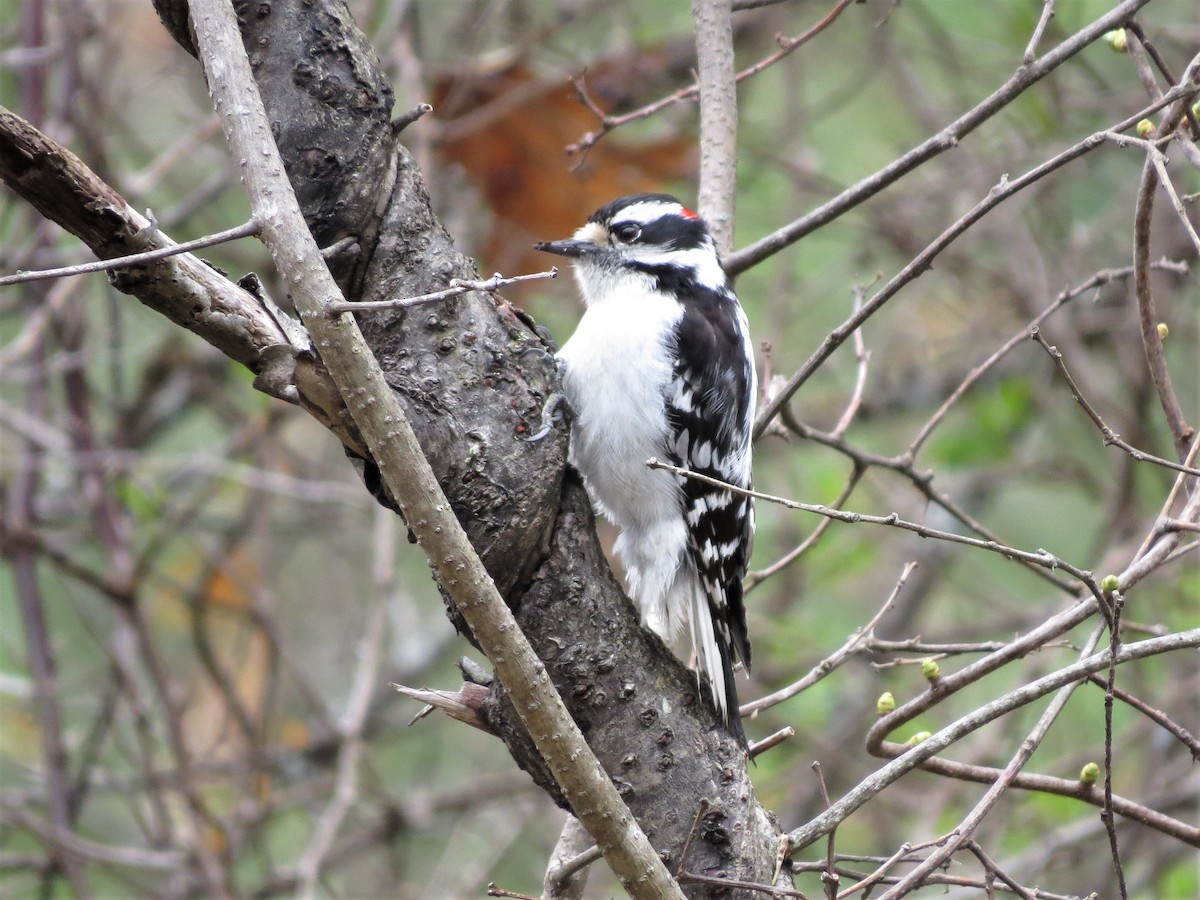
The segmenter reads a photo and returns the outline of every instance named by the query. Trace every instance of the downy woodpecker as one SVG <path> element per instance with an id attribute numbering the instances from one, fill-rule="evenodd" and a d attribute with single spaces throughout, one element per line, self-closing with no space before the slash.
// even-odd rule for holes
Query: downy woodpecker
<path id="1" fill-rule="evenodd" d="M 730 286 L 704 219 L 669 194 L 640 194 L 619 198 L 597 210 L 571 239 L 537 244 L 538 249 L 571 258 L 586 310 L 575 332 L 559 352 L 566 397 L 573 410 L 569 461 L 579 470 L 599 510 L 621 530 L 615 548 L 626 569 L 631 594 L 641 608 L 644 622 L 670 643 L 686 622 L 699 666 L 709 679 L 712 698 L 729 731 L 745 746 L 734 679 L 734 662 L 751 665 L 742 587 L 753 536 L 753 507 L 749 497 L 645 465 L 652 456 L 742 488 L 749 488 L 756 376 L 746 317 Z"/>

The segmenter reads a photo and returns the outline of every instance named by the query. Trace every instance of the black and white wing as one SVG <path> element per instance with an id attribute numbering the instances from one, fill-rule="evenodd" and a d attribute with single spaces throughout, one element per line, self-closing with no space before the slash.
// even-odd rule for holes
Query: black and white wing
<path id="1" fill-rule="evenodd" d="M 668 454 L 680 466 L 742 488 L 751 487 L 751 435 L 757 382 L 745 316 L 735 296 L 726 289 L 712 289 L 692 282 L 685 294 L 684 310 L 676 328 L 675 369 L 666 404 L 673 440 Z M 720 659 L 727 719 L 739 730 L 733 674 L 735 657 L 749 669 L 751 661 L 742 588 L 751 548 L 754 524 L 751 499 L 694 479 L 683 479 L 681 487 L 689 535 L 689 552 L 706 596 Z M 714 682 L 718 673 L 704 664 Z"/>

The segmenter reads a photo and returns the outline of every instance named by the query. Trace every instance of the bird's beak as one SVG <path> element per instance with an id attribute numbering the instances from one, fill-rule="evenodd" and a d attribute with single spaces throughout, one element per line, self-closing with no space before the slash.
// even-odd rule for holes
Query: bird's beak
<path id="1" fill-rule="evenodd" d="M 534 243 L 534 249 L 570 258 L 580 258 L 600 252 L 602 248 L 593 241 L 576 239 Z"/>

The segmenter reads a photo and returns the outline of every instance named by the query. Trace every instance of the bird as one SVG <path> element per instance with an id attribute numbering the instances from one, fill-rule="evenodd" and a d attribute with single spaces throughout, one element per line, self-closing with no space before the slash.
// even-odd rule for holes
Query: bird
<path id="1" fill-rule="evenodd" d="M 751 485 L 751 440 L 758 381 L 747 319 L 722 265 L 706 221 L 671 194 L 643 193 L 620 197 L 597 209 L 570 239 L 535 243 L 535 249 L 570 258 L 585 310 L 577 328 L 557 353 L 565 398 L 572 412 L 568 461 L 580 474 L 596 508 L 620 530 L 614 548 L 625 569 L 630 594 L 639 606 L 643 622 L 671 645 L 686 625 L 699 669 L 708 679 L 711 698 L 727 732 L 746 748 L 733 671 L 739 660 L 748 673 L 751 659 L 742 585 L 752 547 L 755 509 L 749 495 L 646 465 L 652 457 L 747 491 Z"/>

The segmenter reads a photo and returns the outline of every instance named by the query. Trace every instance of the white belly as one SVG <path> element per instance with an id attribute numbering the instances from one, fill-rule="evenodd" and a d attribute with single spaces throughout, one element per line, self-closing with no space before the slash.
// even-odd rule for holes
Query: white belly
<path id="1" fill-rule="evenodd" d="M 672 475 L 645 467 L 646 459 L 664 456 L 668 440 L 663 394 L 671 377 L 671 366 L 663 350 L 663 340 L 681 314 L 678 304 L 652 292 L 638 292 L 588 308 L 573 337 L 562 347 L 558 357 L 565 363 L 564 389 L 575 416 L 572 432 L 571 461 L 581 471 L 608 516 L 621 528 L 648 524 L 646 517 L 657 518 L 660 509 L 678 514 L 678 490 Z"/>
<path id="2" fill-rule="evenodd" d="M 601 512 L 622 530 L 616 546 L 630 578 L 630 590 L 651 626 L 660 631 L 671 631 L 682 611 L 666 609 L 669 590 L 685 557 L 687 537 L 681 494 L 675 475 L 645 466 L 649 457 L 663 458 L 669 444 L 664 396 L 673 372 L 662 345 L 682 313 L 675 301 L 645 289 L 629 291 L 589 307 L 572 338 L 562 348 L 558 357 L 565 363 L 564 389 L 574 413 L 570 460 L 583 476 Z"/>

